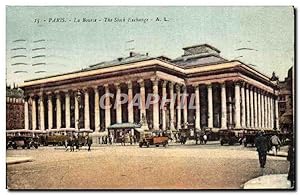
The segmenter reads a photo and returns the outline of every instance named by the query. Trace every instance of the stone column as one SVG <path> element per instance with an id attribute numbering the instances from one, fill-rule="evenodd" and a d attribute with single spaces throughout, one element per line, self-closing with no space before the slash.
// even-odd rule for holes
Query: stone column
<path id="1" fill-rule="evenodd" d="M 95 93 L 94 98 L 95 103 L 94 107 L 95 119 L 95 132 L 100 132 L 100 106 L 99 102 L 100 98 L 99 95 L 99 91 L 98 87 L 94 87 L 94 95 Z"/>
<path id="2" fill-rule="evenodd" d="M 268 99 L 268 103 L 269 107 L 268 106 L 269 114 L 269 129 L 273 128 L 272 127 L 271 121 L 272 123 L 271 116 L 271 111 L 272 113 L 271 106 L 271 98 L 269 95 Z"/>
<path id="3" fill-rule="evenodd" d="M 278 113 L 279 115 L 278 110 L 278 99 L 277 98 L 279 97 L 276 97 L 275 100 L 275 126 L 276 124 L 275 129 L 279 131 L 279 120 Z"/>
<path id="4" fill-rule="evenodd" d="M 184 124 L 184 128 L 188 128 L 188 112 L 187 97 L 187 87 L 185 84 L 183 87 L 183 98 L 182 96 L 183 100 L 183 112 Z"/>
<path id="5" fill-rule="evenodd" d="M 134 123 L 134 117 L 133 102 L 132 103 L 133 95 L 132 82 L 130 81 L 127 82 L 128 92 L 128 122 L 130 123 Z"/>
<path id="6" fill-rule="evenodd" d="M 111 124 L 110 108 L 110 99 L 109 92 L 110 94 L 109 90 L 109 86 L 107 83 L 106 85 L 104 85 L 105 89 L 105 93 L 106 97 L 105 100 L 105 123 L 106 131 L 107 129 Z"/>
<path id="7" fill-rule="evenodd" d="M 258 95 L 257 99 L 258 107 L 257 106 L 258 113 L 258 117 L 257 115 L 258 119 L 258 126 L 256 127 L 261 128 L 262 127 L 261 122 L 261 93 L 259 89 L 257 92 L 257 97 Z"/>
<path id="8" fill-rule="evenodd" d="M 158 80 L 156 77 L 155 79 L 151 79 L 151 80 L 153 83 L 153 93 L 155 100 L 154 98 L 153 109 L 153 129 L 155 130 L 159 130 L 159 104 L 158 99 L 159 101 L 158 86 Z"/>
<path id="9" fill-rule="evenodd" d="M 180 92 L 181 88 L 179 84 L 176 85 L 177 99 L 177 130 L 181 129 L 181 103 Z"/>
<path id="10" fill-rule="evenodd" d="M 175 102 L 174 97 L 174 83 L 170 82 L 172 83 L 169 83 L 170 97 L 170 130 L 175 130 L 174 119 L 175 114 L 174 107 Z"/>
<path id="11" fill-rule="evenodd" d="M 45 130 L 45 115 L 44 102 L 43 97 L 44 99 L 42 92 L 39 96 L 39 100 L 40 114 L 40 130 Z"/>
<path id="12" fill-rule="evenodd" d="M 257 128 L 258 126 L 258 115 L 257 104 L 258 106 L 257 99 L 257 90 L 256 87 L 253 91 L 254 101 L 254 127 Z"/>
<path id="13" fill-rule="evenodd" d="M 24 122 L 25 130 L 29 130 L 29 112 L 28 101 L 28 97 L 25 97 L 24 106 Z"/>
<path id="14" fill-rule="evenodd" d="M 65 93 L 65 116 L 66 128 L 69 129 L 71 128 L 71 123 L 70 108 L 70 96 L 69 91 L 64 91 Z"/>
<path id="15" fill-rule="evenodd" d="M 200 99 L 199 86 L 198 84 L 194 86 L 195 90 L 195 104 L 196 108 L 195 113 L 195 128 L 196 130 L 200 130 L 201 129 L 200 124 Z"/>
<path id="16" fill-rule="evenodd" d="M 85 90 L 84 88 L 84 105 L 85 103 L 84 108 L 84 128 L 86 129 L 90 129 L 90 121 L 89 106 L 89 95 L 87 87 Z"/>
<path id="17" fill-rule="evenodd" d="M 138 82 L 140 86 L 140 119 L 144 125 L 147 125 L 148 127 L 147 122 L 146 112 L 145 105 L 145 91 L 144 80 L 139 80 Z M 141 120 L 145 119 L 144 120 L 144 121 Z"/>
<path id="18" fill-rule="evenodd" d="M 268 121 L 267 123 L 268 119 L 267 121 L 268 112 L 267 107 L 266 95 L 264 92 L 263 99 L 264 105 L 264 109 L 263 114 L 264 112 L 264 128 L 267 128 L 268 126 Z"/>
<path id="19" fill-rule="evenodd" d="M 246 124 L 247 128 L 250 128 L 251 127 L 250 122 L 250 107 L 249 92 L 249 86 L 247 83 L 246 90 L 246 111 L 247 109 L 246 114 Z"/>
<path id="20" fill-rule="evenodd" d="M 121 87 L 119 83 L 115 83 L 116 91 L 116 97 L 115 101 L 116 107 L 116 122 L 118 123 L 122 123 L 122 112 L 121 97 Z"/>
<path id="21" fill-rule="evenodd" d="M 253 95 L 253 88 L 252 85 L 249 89 L 250 93 L 250 118 L 251 122 L 250 124 L 251 128 L 254 128 L 254 103 L 253 98 L 254 100 Z"/>
<path id="22" fill-rule="evenodd" d="M 264 93 L 265 92 L 261 91 L 261 126 L 263 130 L 265 127 L 265 106 L 264 97 Z"/>
<path id="23" fill-rule="evenodd" d="M 162 104 L 162 130 L 166 130 L 166 108 L 164 104 L 163 106 Z M 166 98 L 167 100 L 167 94 L 166 89 L 167 81 L 164 81 L 162 85 L 162 98 L 165 105 L 165 103 Z"/>
<path id="24" fill-rule="evenodd" d="M 81 97 L 80 97 L 81 95 L 79 91 L 79 90 L 76 92 L 75 92 L 74 96 L 75 100 L 74 98 L 75 108 L 75 112 L 74 110 L 75 114 L 75 129 L 78 129 L 76 130 L 80 129 L 79 122 L 79 106 L 80 102 L 79 102 Z"/>
<path id="25" fill-rule="evenodd" d="M 228 121 L 231 128 L 233 124 L 233 120 L 232 107 L 233 107 L 232 104 L 233 100 L 232 102 L 232 91 L 230 88 L 227 92 L 228 96 L 228 103 L 229 101 L 228 108 L 228 113 L 229 117 L 228 115 Z"/>
<path id="26" fill-rule="evenodd" d="M 273 131 L 274 127 L 274 111 L 275 113 L 274 108 L 274 101 L 273 94 L 270 98 L 270 103 L 271 113 L 270 111 L 271 115 L 271 128 Z"/>
<path id="27" fill-rule="evenodd" d="M 265 97 L 266 111 L 266 128 L 269 129 L 269 103 L 267 93 Z"/>
<path id="28" fill-rule="evenodd" d="M 235 128 L 239 129 L 240 127 L 241 129 L 240 113 L 241 115 L 240 110 L 240 84 L 241 83 L 237 82 L 235 84 Z"/>
<path id="29" fill-rule="evenodd" d="M 36 130 L 37 126 L 36 115 L 36 100 L 34 95 L 31 96 L 32 106 L 32 130 Z"/>
<path id="30" fill-rule="evenodd" d="M 241 124 L 242 128 L 246 128 L 246 113 L 245 98 L 245 83 L 242 83 L 241 88 Z"/>
<path id="31" fill-rule="evenodd" d="M 54 92 L 56 93 L 56 116 L 57 124 L 56 122 L 57 126 L 57 129 L 60 129 L 61 127 L 61 99 L 60 99 L 61 97 L 59 92 L 58 91 Z"/>
<path id="32" fill-rule="evenodd" d="M 208 96 L 208 128 L 213 128 L 213 101 L 212 88 L 212 84 L 208 84 L 207 86 Z"/>
<path id="33" fill-rule="evenodd" d="M 227 129 L 227 109 L 226 94 L 226 86 L 225 82 L 221 84 L 221 129 Z"/>
<path id="34" fill-rule="evenodd" d="M 48 100 L 47 99 L 48 107 L 48 128 L 49 130 L 53 128 L 53 107 L 52 98 L 52 94 L 50 91 L 48 94 L 47 92 Z"/>

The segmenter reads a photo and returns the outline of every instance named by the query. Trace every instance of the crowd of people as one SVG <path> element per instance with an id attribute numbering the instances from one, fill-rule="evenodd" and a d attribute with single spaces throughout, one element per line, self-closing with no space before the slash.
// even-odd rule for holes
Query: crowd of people
<path id="1" fill-rule="evenodd" d="M 65 140 L 65 145 L 66 151 L 75 152 L 73 151 L 78 151 L 80 150 L 80 146 L 85 145 L 89 146 L 88 147 L 88 151 L 91 151 L 92 139 L 91 137 L 87 135 L 87 137 L 86 135 L 83 142 L 81 141 L 80 140 L 78 136 L 72 136 L 68 139 Z"/>

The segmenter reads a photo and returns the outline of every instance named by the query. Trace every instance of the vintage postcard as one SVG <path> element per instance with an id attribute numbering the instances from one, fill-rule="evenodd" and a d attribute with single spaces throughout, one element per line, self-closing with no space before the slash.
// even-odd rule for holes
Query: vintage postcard
<path id="1" fill-rule="evenodd" d="M 6 17 L 6 180 L 8 190 L 78 190 L 82 189 L 105 190 L 221 190 L 276 189 L 295 190 L 295 159 L 294 90 L 295 12 L 294 7 L 199 7 L 101 6 L 6 6 Z"/>

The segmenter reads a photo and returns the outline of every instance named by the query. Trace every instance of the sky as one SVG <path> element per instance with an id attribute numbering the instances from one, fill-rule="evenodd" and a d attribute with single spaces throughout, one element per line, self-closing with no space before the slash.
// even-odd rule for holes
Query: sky
<path id="1" fill-rule="evenodd" d="M 273 70 L 282 81 L 287 75 L 288 69 L 294 65 L 294 11 L 292 7 L 155 7 L 47 7 L 7 6 L 6 11 L 6 82 L 10 84 L 14 83 L 19 84 L 26 80 L 79 70 L 93 64 L 122 57 L 128 56 L 130 48 L 134 48 L 134 52 L 147 53 L 153 57 L 163 55 L 173 58 L 180 57 L 183 53 L 182 48 L 187 46 L 207 43 L 221 50 L 221 56 L 229 60 L 237 59 L 245 63 L 254 65 L 257 70 L 271 77 Z M 19 63 L 26 63 L 27 65 L 15 65 Z M 37 48 L 44 48 L 46 49 L 31 50 Z M 37 66 L 31 64 L 43 63 Z M 90 18 L 90 22 L 83 21 Z M 111 22 L 104 18 L 111 18 Z M 252 48 L 246 50 L 241 48 Z M 35 57 L 41 55 L 46 57 Z M 26 48 L 16 50 L 16 48 Z"/>

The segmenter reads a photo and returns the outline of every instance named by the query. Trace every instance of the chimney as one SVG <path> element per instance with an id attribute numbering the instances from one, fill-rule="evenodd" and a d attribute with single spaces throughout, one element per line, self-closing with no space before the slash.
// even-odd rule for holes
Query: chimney
<path id="1" fill-rule="evenodd" d="M 130 52 L 130 55 L 128 56 L 133 57 L 134 56 L 134 52 Z"/>

